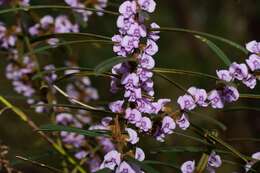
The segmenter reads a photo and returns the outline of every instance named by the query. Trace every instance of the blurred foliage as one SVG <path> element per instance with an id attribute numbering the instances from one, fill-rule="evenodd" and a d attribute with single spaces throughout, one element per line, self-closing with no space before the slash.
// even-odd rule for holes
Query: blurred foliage
<path id="1" fill-rule="evenodd" d="M 151 20 L 162 26 L 166 26 L 196 30 L 218 35 L 236 42 L 242 45 L 251 40 L 260 40 L 260 0 L 220 0 L 216 1 L 198 0 L 194 1 L 190 0 L 157 0 L 157 8 L 156 13 L 151 16 Z M 215 70 L 224 67 L 223 64 L 207 46 L 191 35 L 182 33 L 177 33 L 163 32 L 159 41 L 160 52 L 155 56 L 157 67 L 163 67 L 195 71 L 215 75 Z M 227 131 L 220 131 L 220 136 L 244 154 L 251 155 L 252 152 L 260 151 L 260 146 L 258 141 L 230 141 L 231 138 L 260 138 L 260 115 L 259 111 L 252 111 L 242 110 L 229 112 L 217 111 L 210 109 L 197 110 L 198 116 L 193 113 L 190 117 L 194 123 L 201 127 L 213 129 L 218 127 L 213 125 L 206 119 L 200 117 L 207 116 L 217 119 L 227 126 Z M 9 158 L 15 162 L 15 155 L 38 157 L 41 162 L 48 163 L 53 166 L 58 168 L 60 157 L 54 154 L 51 148 L 33 131 L 22 122 L 10 111 L 6 110 L 0 117 L 0 138 L 1 142 L 10 147 Z M 102 61 L 115 56 L 112 50 L 112 46 L 107 44 L 91 43 L 60 47 L 56 49 L 52 49 L 39 54 L 38 59 L 42 66 L 53 62 L 58 67 L 63 67 L 65 62 L 68 58 L 72 58 L 79 63 L 81 67 L 89 67 L 93 68 Z M 199 155 L 195 152 L 168 152 L 156 153 L 152 152 L 155 148 L 166 146 L 180 146 L 184 145 L 193 146 L 201 146 L 201 144 L 174 134 L 168 138 L 166 143 L 161 144 L 150 138 L 145 137 L 141 144 L 148 155 L 149 160 L 156 160 L 165 161 L 179 165 L 186 159 L 194 159 L 199 160 Z M 47 124 L 49 117 L 45 114 L 35 114 L 33 110 L 25 103 L 25 99 L 13 91 L 10 83 L 5 77 L 5 66 L 7 62 L 5 54 L 1 54 L 0 69 L 1 69 L 0 88 L 1 94 L 10 100 L 17 106 L 21 108 L 38 124 Z M 111 37 L 116 31 L 116 16 L 106 15 L 102 17 L 92 16 L 86 26 L 80 31 L 99 34 Z M 169 97 L 175 102 L 177 97 L 184 92 L 174 87 L 161 78 L 155 77 L 156 97 Z M 182 76 L 178 75 L 171 75 L 171 78 L 179 82 L 186 88 L 190 86 L 196 86 L 205 88 L 210 91 L 216 82 L 203 78 L 198 78 L 190 76 Z M 92 77 L 93 85 L 98 88 L 100 95 L 101 101 L 111 101 L 117 98 L 109 92 L 109 80 L 102 78 L 98 78 Z M 233 48 L 219 42 L 215 42 L 227 55 L 233 61 L 241 62 L 246 58 L 244 54 Z M 14 163 L 16 167 L 27 173 L 47 173 L 48 170 L 19 161 Z M 245 99 L 241 99 L 237 104 L 226 107 L 247 106 L 259 108 L 260 100 Z M 41 16 L 45 14 L 69 14 L 70 10 L 33 10 L 37 15 Z M 217 172 L 228 172 L 241 169 L 238 165 L 226 164 L 224 163 L 222 168 Z M 46 0 L 42 1 L 32 0 L 32 5 L 41 4 L 64 4 L 62 0 Z M 13 14 L 0 15 L 0 20 L 11 24 L 15 19 Z M 118 6 L 121 1 L 117 0 L 109 0 L 110 4 L 108 9 L 112 11 L 117 11 Z M 252 91 L 240 86 L 240 90 L 244 93 L 260 93 L 260 85 Z M 24 14 L 25 23 L 28 27 L 33 24 L 33 21 L 26 12 Z M 158 167 L 161 172 L 173 172 L 171 167 Z M 228 160 L 233 158 L 224 158 Z"/>

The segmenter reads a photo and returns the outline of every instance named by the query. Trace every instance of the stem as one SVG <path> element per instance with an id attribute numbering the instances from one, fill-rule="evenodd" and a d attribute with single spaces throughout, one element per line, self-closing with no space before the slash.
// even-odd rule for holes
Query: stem
<path id="1" fill-rule="evenodd" d="M 42 167 L 47 169 L 51 171 L 61 173 L 62 171 L 58 169 L 51 166 L 47 165 L 43 163 L 41 163 L 37 161 L 31 160 L 27 158 L 20 156 L 16 156 L 16 158 L 26 162 L 28 162 L 34 165 Z"/>
<path id="2" fill-rule="evenodd" d="M 113 15 L 118 16 L 119 14 L 120 13 L 106 10 L 101 10 L 93 8 L 88 8 L 74 7 L 58 5 L 34 5 L 36 6 L 19 7 L 10 9 L 2 10 L 1 9 L 0 14 L 10 13 L 11 12 L 22 11 L 26 11 L 34 9 L 66 9 L 83 10 L 96 12 L 100 12 Z"/>
<path id="3" fill-rule="evenodd" d="M 204 36 L 210 38 L 223 42 L 232 46 L 240 50 L 244 53 L 247 54 L 248 52 L 245 48 L 240 45 L 229 40 L 218 36 L 207 33 L 202 32 L 198 31 L 191 30 L 187 29 L 179 28 L 162 27 L 160 28 L 153 28 L 149 30 L 152 31 L 162 31 L 179 32 L 188 33 L 198 35 Z"/>
<path id="4" fill-rule="evenodd" d="M 202 77 L 206 77 L 210 79 L 216 80 L 220 80 L 218 78 L 212 75 L 207 74 L 199 72 L 190 71 L 178 69 L 174 69 L 160 68 L 154 68 L 154 70 L 152 71 L 166 74 L 184 74 L 194 76 Z"/>

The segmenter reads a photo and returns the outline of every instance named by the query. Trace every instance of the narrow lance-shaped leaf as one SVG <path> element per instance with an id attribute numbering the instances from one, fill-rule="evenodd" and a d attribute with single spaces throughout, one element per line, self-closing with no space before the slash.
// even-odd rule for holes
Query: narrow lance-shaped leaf
<path id="1" fill-rule="evenodd" d="M 205 147 L 201 146 L 175 146 L 171 147 L 163 147 L 155 149 L 152 151 L 151 152 L 151 153 L 155 153 L 159 152 L 164 153 L 180 153 L 184 152 L 197 153 L 207 152 L 209 150 Z M 229 154 L 231 153 L 228 151 L 216 149 L 214 150 L 218 153 Z"/>
<path id="2" fill-rule="evenodd" d="M 149 160 L 145 160 L 143 163 L 150 165 L 155 165 L 166 166 L 167 167 L 176 169 L 179 173 L 180 171 L 180 166 L 176 165 L 172 163 L 168 163 L 159 161 Z"/>
<path id="3" fill-rule="evenodd" d="M 113 42 L 111 41 L 105 40 L 101 40 L 102 39 L 98 40 L 84 40 L 70 41 L 60 42 L 55 45 L 55 47 L 51 46 L 53 45 L 48 45 L 40 47 L 35 49 L 31 52 L 27 53 L 27 55 L 30 55 L 31 54 L 43 52 L 50 49 L 56 48 L 62 46 L 70 45 L 75 44 L 91 43 L 98 43 L 109 44 L 113 44 Z"/>
<path id="4" fill-rule="evenodd" d="M 37 41 L 42 41 L 52 38 L 61 38 L 66 39 L 66 38 L 70 39 L 75 38 L 75 39 L 82 38 L 80 39 L 85 38 L 90 38 L 101 39 L 109 41 L 111 41 L 111 38 L 107 36 L 96 34 L 90 33 L 80 32 L 78 33 L 56 33 L 43 35 L 31 38 L 30 41 L 32 43 L 39 42 Z"/>
<path id="5" fill-rule="evenodd" d="M 225 53 L 215 44 L 209 40 L 204 37 L 196 35 L 195 37 L 208 45 L 209 48 L 224 62 L 226 66 L 228 66 L 232 63 L 231 62 Z"/>
<path id="6" fill-rule="evenodd" d="M 137 61 L 135 60 L 137 59 L 133 58 L 117 57 L 119 56 L 115 57 L 113 57 L 102 62 L 96 66 L 94 71 L 95 71 L 96 74 L 100 74 L 108 71 L 112 69 L 112 67 L 118 64 L 129 61 Z"/>
<path id="7" fill-rule="evenodd" d="M 110 169 L 106 168 L 104 169 L 102 169 L 95 172 L 93 173 L 111 173 L 112 171 Z"/>
<path id="8" fill-rule="evenodd" d="M 242 46 L 232 41 L 222 37 L 207 33 L 193 30 L 181 28 L 174 28 L 166 27 L 162 27 L 160 28 L 154 28 L 150 30 L 153 31 L 162 31 L 179 32 L 187 33 L 203 36 L 209 38 L 214 39 L 227 44 L 233 47 L 234 47 L 239 50 L 246 54 L 249 52 Z"/>
<path id="9" fill-rule="evenodd" d="M 59 132 L 63 131 L 75 133 L 86 136 L 93 137 L 103 136 L 104 137 L 109 137 L 109 135 L 103 131 L 99 131 L 85 130 L 79 128 L 71 127 L 64 126 L 51 124 L 46 124 L 48 125 L 44 125 L 39 128 L 39 131 L 52 131 Z"/>
<path id="10" fill-rule="evenodd" d="M 204 77 L 209 79 L 218 80 L 220 80 L 217 77 L 212 75 L 199 72 L 184 70 L 179 69 L 165 68 L 154 68 L 153 71 L 156 72 L 164 74 L 180 74 L 193 76 L 198 77 Z"/>
<path id="11" fill-rule="evenodd" d="M 70 9 L 79 10 L 83 10 L 96 12 L 100 12 L 113 15 L 120 15 L 118 14 L 120 13 L 116 12 L 105 10 L 93 8 L 89 8 L 85 7 L 86 8 L 79 7 L 75 7 L 60 5 L 33 5 L 35 6 L 31 6 L 21 7 L 11 8 L 3 10 L 0 11 L 0 14 L 4 14 L 12 12 L 23 11 L 27 11 L 33 9 L 61 9 L 66 10 Z"/>

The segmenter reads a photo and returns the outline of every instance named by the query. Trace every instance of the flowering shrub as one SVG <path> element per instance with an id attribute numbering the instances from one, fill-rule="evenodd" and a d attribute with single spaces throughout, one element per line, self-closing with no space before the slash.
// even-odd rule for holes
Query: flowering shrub
<path id="1" fill-rule="evenodd" d="M 0 100 L 3 106 L 2 113 L 9 108 L 51 145 L 55 151 L 63 157 L 61 162 L 62 168 L 55 168 L 37 161 L 19 157 L 21 159 L 55 172 L 78 172 L 83 173 L 94 172 L 137 173 L 141 172 L 154 173 L 158 172 L 152 165 L 167 166 L 177 172 L 188 173 L 216 172 L 225 164 L 238 164 L 243 171 L 250 172 L 258 172 L 260 154 L 256 151 L 251 157 L 244 154 L 222 139 L 220 132 L 212 128 L 201 126 L 192 120 L 192 114 L 197 115 L 196 110 L 206 111 L 211 110 L 225 110 L 226 106 L 236 104 L 240 97 L 259 98 L 259 95 L 241 94 L 241 84 L 245 85 L 247 90 L 252 90 L 256 88 L 260 70 L 260 42 L 250 41 L 244 47 L 221 37 L 202 32 L 184 29 L 161 27 L 153 17 L 153 13 L 160 7 L 155 0 L 125 0 L 115 5 L 116 11 L 106 9 L 111 2 L 104 0 L 66 0 L 57 5 L 33 5 L 31 1 L 12 0 L 0 2 L 5 9 L 0 14 L 15 13 L 16 19 L 13 24 L 0 23 L 0 46 L 6 57 L 3 61 L 7 63 L 5 69 L 6 78 L 10 81 L 15 92 L 22 95 L 27 105 L 41 115 L 48 115 L 48 124 L 38 126 L 25 111 L 9 102 L 4 96 L 0 96 Z M 160 34 L 165 31 L 172 32 L 182 32 L 194 35 L 199 40 L 206 44 L 226 65 L 226 69 L 216 69 L 216 76 L 198 72 L 155 67 L 160 60 L 157 56 L 160 48 Z M 83 67 L 71 49 L 72 44 L 90 43 L 97 46 L 104 44 L 112 45 L 111 51 L 117 56 L 106 60 L 93 68 Z M 112 37 L 82 31 L 87 27 L 81 24 L 89 22 L 95 15 L 99 17 L 109 15 L 116 16 L 113 25 L 117 30 Z M 156 141 L 156 145 L 161 145 L 174 134 L 200 143 L 199 147 L 193 146 L 173 146 L 169 148 L 157 149 L 155 153 L 159 156 L 154 160 L 150 159 L 152 151 L 149 141 Z M 209 90 L 196 86 L 185 87 L 170 78 L 168 74 L 188 75 L 209 78 L 215 81 Z M 213 39 L 232 47 L 246 54 L 247 58 L 243 61 L 239 60 L 231 62 L 225 53 L 213 42 Z M 160 80 L 164 80 L 182 92 L 177 97 L 173 98 L 161 96 L 155 86 Z M 188 156 L 188 160 L 182 159 L 173 163 L 160 159 L 159 154 L 166 152 L 182 152 Z M 63 56 L 68 58 L 63 62 L 57 57 L 51 63 L 47 60 L 40 60 L 43 53 L 47 57 L 60 47 L 64 48 Z M 108 79 L 110 83 L 110 90 L 103 86 L 102 90 L 98 90 L 91 80 L 96 77 L 103 77 Z M 4 157 L 4 164 L 3 168 L 10 172 L 17 172 Z M 59 14 L 51 12 L 43 15 L 38 13 L 41 9 L 58 10 Z M 226 128 L 221 121 L 209 118 L 210 122 L 222 128 Z M 111 94 L 110 100 L 105 102 L 100 91 Z M 25 16 L 30 18 L 30 22 L 26 22 Z M 191 131 L 193 135 L 187 135 L 186 131 Z M 192 152 L 198 153 L 200 157 L 194 156 Z M 233 162 L 227 159 L 234 157 Z M 104 80 L 102 85 L 108 82 Z"/>

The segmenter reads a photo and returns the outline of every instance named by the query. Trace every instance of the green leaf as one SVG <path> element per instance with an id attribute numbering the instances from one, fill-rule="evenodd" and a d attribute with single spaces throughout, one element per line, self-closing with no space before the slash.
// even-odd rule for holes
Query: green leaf
<path id="1" fill-rule="evenodd" d="M 260 95 L 252 94 L 240 94 L 240 98 L 249 99 L 260 99 Z"/>
<path id="2" fill-rule="evenodd" d="M 205 153 L 203 153 L 198 164 L 196 168 L 196 173 L 203 173 L 206 168 L 208 163 L 209 155 Z"/>
<path id="3" fill-rule="evenodd" d="M 181 136 L 188 139 L 202 143 L 206 145 L 210 146 L 211 144 L 207 142 L 203 139 L 201 139 L 197 137 L 192 136 L 185 134 L 177 132 L 172 133 L 175 134 L 179 136 Z"/>
<path id="4" fill-rule="evenodd" d="M 112 171 L 110 169 L 106 168 L 104 169 L 102 169 L 95 172 L 93 173 L 111 173 Z"/>
<path id="5" fill-rule="evenodd" d="M 70 9 L 79 10 L 83 10 L 97 12 L 101 12 L 106 14 L 117 15 L 115 16 L 119 15 L 119 13 L 111 11 L 106 10 L 102 10 L 94 8 L 87 8 L 75 7 L 59 5 L 37 5 L 33 6 L 19 7 L 13 8 L 2 10 L 1 9 L 0 14 L 4 14 L 12 12 L 23 11 L 27 11 L 33 9 L 45 9 L 43 10 L 50 9 L 55 9 L 72 10 Z"/>
<path id="6" fill-rule="evenodd" d="M 127 158 L 126 159 L 126 160 L 133 164 L 137 165 L 138 166 L 143 170 L 148 173 L 160 173 L 152 167 L 147 164 L 143 162 L 141 162 L 135 159 L 129 157 Z"/>
<path id="7" fill-rule="evenodd" d="M 92 38 L 101 39 L 109 41 L 111 41 L 111 37 L 106 36 L 97 34 L 89 33 L 85 33 L 79 32 L 81 33 L 57 33 L 42 35 L 37 37 L 33 37 L 30 41 L 32 43 L 42 41 L 44 41 L 51 38 L 62 38 L 64 39 L 69 38 L 67 39 L 76 38 L 81 38 L 81 39 L 85 37 L 90 38 L 88 37 Z"/>
<path id="8" fill-rule="evenodd" d="M 170 84 L 174 85 L 174 86 L 182 91 L 185 91 L 183 92 L 187 93 L 187 91 L 183 86 L 176 82 L 172 80 L 165 75 L 157 72 L 156 74 L 155 72 L 155 74 L 169 82 Z"/>
<path id="9" fill-rule="evenodd" d="M 115 57 L 113 57 L 102 62 L 96 66 L 94 70 L 96 74 L 100 74 L 112 69 L 112 67 L 118 64 L 129 61 L 137 61 L 135 60 L 137 59 L 133 58 L 117 57 L 119 56 Z"/>
<path id="10" fill-rule="evenodd" d="M 164 74 L 180 74 L 193 76 L 198 77 L 204 77 L 215 80 L 220 80 L 215 76 L 199 72 L 190 71 L 178 69 L 161 68 L 154 68 L 153 71 L 156 72 Z"/>
<path id="11" fill-rule="evenodd" d="M 55 46 L 54 48 L 52 45 L 48 45 L 37 48 L 28 53 L 27 54 L 27 55 L 34 54 L 46 51 L 47 50 L 56 48 L 62 46 L 70 45 L 75 44 L 90 43 L 99 43 L 110 44 L 114 44 L 114 42 L 106 40 L 79 40 L 75 41 L 72 41 L 58 42 Z"/>
<path id="12" fill-rule="evenodd" d="M 84 130 L 79 128 L 63 126 L 59 125 L 49 124 L 48 124 L 41 126 L 39 129 L 39 131 L 52 131 L 59 132 L 63 131 L 75 133 L 86 136 L 93 137 L 103 136 L 104 137 L 111 137 L 106 133 L 103 132 L 105 131 L 100 131 Z"/>
<path id="13" fill-rule="evenodd" d="M 212 51 L 224 62 L 226 66 L 228 66 L 232 63 L 231 62 L 225 53 L 215 44 L 209 40 L 204 37 L 196 35 L 195 36 L 196 38 L 207 44 Z"/>
<path id="14" fill-rule="evenodd" d="M 241 51 L 246 54 L 249 52 L 242 46 L 236 43 L 225 38 L 221 37 L 211 34 L 203 32 L 192 30 L 180 28 L 174 28 L 164 27 L 160 27 L 162 28 L 151 29 L 151 31 L 162 31 L 179 32 L 187 33 L 203 36 L 209 38 L 211 38 L 227 44 Z"/>
<path id="15" fill-rule="evenodd" d="M 143 163 L 150 165 L 159 165 L 168 167 L 173 168 L 178 170 L 179 173 L 180 171 L 180 166 L 176 165 L 171 164 L 173 163 L 168 163 L 159 161 L 147 160 L 143 161 Z"/>
<path id="16" fill-rule="evenodd" d="M 210 116 L 206 115 L 202 115 L 199 113 L 195 112 L 191 112 L 191 114 L 193 114 L 200 117 L 200 118 L 204 119 L 209 122 L 211 122 L 211 123 L 216 125 L 221 129 L 224 131 L 228 129 L 227 128 L 226 125 L 219 121 L 215 119 Z"/>
<path id="17" fill-rule="evenodd" d="M 185 152 L 194 153 L 199 153 L 206 152 L 209 150 L 205 147 L 191 146 L 174 146 L 172 147 L 164 147 L 156 149 L 154 149 L 154 150 L 150 152 L 153 153 L 159 152 L 164 153 L 181 153 Z M 216 151 L 217 153 L 230 154 L 230 152 L 224 150 L 220 150 L 216 149 L 217 150 L 213 150 Z"/>
<path id="18" fill-rule="evenodd" d="M 252 111 L 260 111 L 260 108 L 250 107 L 246 107 L 242 106 L 240 107 L 235 107 L 227 108 L 223 110 L 224 112 L 235 111 L 245 111 L 243 110 Z"/>

